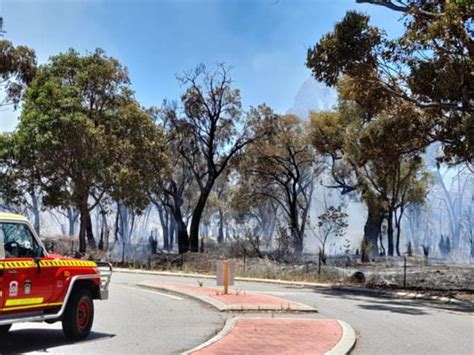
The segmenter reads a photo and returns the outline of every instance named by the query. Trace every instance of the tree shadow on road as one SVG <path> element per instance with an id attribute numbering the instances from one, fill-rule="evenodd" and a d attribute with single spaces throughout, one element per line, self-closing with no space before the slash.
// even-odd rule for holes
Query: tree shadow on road
<path id="1" fill-rule="evenodd" d="M 79 342 L 76 342 L 68 340 L 64 337 L 62 330 L 46 329 L 24 329 L 14 330 L 14 329 L 5 336 L 0 336 L 0 354 L 22 353 L 34 351 L 47 352 L 49 349 Z M 80 341 L 80 343 L 86 343 L 108 339 L 115 337 L 115 335 L 96 332 L 91 332 L 89 336 L 86 340 Z"/>
<path id="2" fill-rule="evenodd" d="M 370 304 L 361 304 L 363 305 L 358 305 L 358 307 L 368 310 L 386 311 L 394 313 L 398 313 L 410 315 L 423 315 L 427 314 L 426 312 L 420 309 L 416 308 L 403 306 L 404 307 L 398 307 L 389 305 L 375 304 L 374 305 Z"/>
<path id="3" fill-rule="evenodd" d="M 322 288 L 318 287 L 313 289 L 314 292 L 321 294 L 328 298 L 336 298 L 357 301 L 361 301 L 369 304 L 369 306 L 360 305 L 361 308 L 370 309 L 377 309 L 375 306 L 368 307 L 374 304 L 381 305 L 377 310 L 384 310 L 382 306 L 385 306 L 395 308 L 396 309 L 384 309 L 386 310 L 394 312 L 400 307 L 400 313 L 415 314 L 419 315 L 429 314 L 421 308 L 428 308 L 441 310 L 452 311 L 468 314 L 474 314 L 474 306 L 464 304 L 450 303 L 445 303 L 434 301 L 419 299 L 410 299 L 398 298 L 378 292 L 374 292 L 363 289 L 337 287 L 333 288 Z M 412 310 L 402 311 L 408 307 L 412 307 Z"/>

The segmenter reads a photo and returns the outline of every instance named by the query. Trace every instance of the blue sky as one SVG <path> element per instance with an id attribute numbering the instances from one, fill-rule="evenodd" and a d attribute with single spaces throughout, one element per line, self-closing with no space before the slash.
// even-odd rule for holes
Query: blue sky
<path id="1" fill-rule="evenodd" d="M 245 106 L 254 105 L 265 102 L 279 112 L 286 112 L 291 105 L 298 90 L 310 73 L 305 66 L 306 51 L 351 8 L 370 14 L 373 23 L 386 29 L 391 36 L 401 31 L 398 15 L 381 7 L 356 4 L 355 0 L 155 0 L 0 0 L 0 14 L 4 19 L 4 28 L 7 32 L 6 38 L 17 44 L 25 44 L 35 49 L 40 63 L 46 62 L 49 56 L 66 50 L 72 47 L 84 53 L 101 46 L 108 54 L 117 58 L 128 68 L 137 99 L 145 106 L 158 105 L 166 98 L 175 100 L 182 91 L 176 79 L 176 75 L 201 63 L 212 65 L 218 62 L 224 62 L 233 67 L 232 76 L 236 87 L 240 88 Z M 17 112 L 0 111 L 0 131 L 15 129 Z"/>

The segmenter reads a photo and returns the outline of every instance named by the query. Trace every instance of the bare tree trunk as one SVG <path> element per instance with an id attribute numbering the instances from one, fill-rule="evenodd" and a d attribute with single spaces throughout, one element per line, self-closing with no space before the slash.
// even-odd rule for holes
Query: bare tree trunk
<path id="1" fill-rule="evenodd" d="M 57 223 L 60 228 L 61 232 L 61 236 L 62 235 L 64 236 L 68 234 L 66 234 L 65 226 L 53 211 L 49 211 L 51 218 Z"/>
<path id="2" fill-rule="evenodd" d="M 384 256 L 386 255 L 386 251 L 383 243 L 383 234 L 381 231 L 379 234 L 380 249 L 380 251 L 381 249 L 380 254 Z"/>
<path id="3" fill-rule="evenodd" d="M 32 209 L 34 217 L 34 229 L 37 234 L 40 235 L 40 210 L 38 198 L 34 190 L 29 194 L 31 195 L 32 203 Z"/>
<path id="4" fill-rule="evenodd" d="M 181 208 L 182 202 L 181 197 L 175 195 L 173 198 L 174 202 L 172 208 L 173 218 L 175 222 L 175 230 L 177 238 L 179 254 L 183 254 L 189 251 L 189 238 L 187 228 L 182 216 Z"/>
<path id="5" fill-rule="evenodd" d="M 121 205 L 120 202 L 117 202 L 117 209 L 115 217 L 115 230 L 114 234 L 115 238 L 114 240 L 114 244 L 118 242 L 119 240 L 120 229 L 119 225 L 120 221 Z"/>
<path id="6" fill-rule="evenodd" d="M 170 251 L 169 250 L 169 214 L 165 207 L 161 204 L 160 203 L 156 203 L 155 205 L 157 209 L 159 215 L 160 223 L 162 231 L 163 239 L 163 249 Z"/>
<path id="7" fill-rule="evenodd" d="M 394 254 L 394 240 L 393 235 L 394 237 L 393 220 L 393 212 L 389 210 L 387 217 L 387 236 L 388 252 L 388 256 L 393 256 Z"/>
<path id="8" fill-rule="evenodd" d="M 98 249 L 102 251 L 103 249 L 104 251 L 104 226 L 101 226 L 100 231 L 100 238 L 99 240 Z"/>
<path id="9" fill-rule="evenodd" d="M 86 230 L 87 218 L 88 208 L 87 203 L 83 203 L 80 207 L 80 220 L 79 241 L 79 252 L 81 253 L 85 253 L 87 248 L 86 241 Z"/>
<path id="10" fill-rule="evenodd" d="M 177 213 L 175 210 L 175 214 L 174 216 L 176 223 L 176 229 L 178 241 L 178 246 L 179 254 L 181 254 L 185 253 L 189 251 L 189 239 L 188 234 L 185 223 L 184 222 L 181 215 L 181 212 Z"/>
<path id="11" fill-rule="evenodd" d="M 199 230 L 201 218 L 207 201 L 208 197 L 213 185 L 214 181 L 210 182 L 209 181 L 201 192 L 199 199 L 194 209 L 191 221 L 190 232 L 190 237 L 189 235 L 190 243 L 190 252 L 199 252 Z"/>
<path id="12" fill-rule="evenodd" d="M 99 246 L 99 250 L 104 250 L 104 246 L 107 251 L 108 249 L 108 224 L 106 215 L 103 211 L 101 214 L 101 232 Z"/>
<path id="13" fill-rule="evenodd" d="M 122 262 L 125 262 L 127 259 L 127 246 L 130 242 L 129 230 L 128 209 L 120 203 L 120 208 L 118 212 L 119 214 L 119 225 L 120 233 L 122 240 Z"/>
<path id="14" fill-rule="evenodd" d="M 401 222 L 403 215 L 404 211 L 404 207 L 400 209 L 400 213 L 397 217 L 397 214 L 395 210 L 395 219 L 397 232 L 396 237 L 396 251 L 398 256 L 401 256 L 400 247 L 401 227 Z"/>
<path id="15" fill-rule="evenodd" d="M 291 190 L 293 191 L 287 193 L 290 197 L 290 193 L 292 198 L 288 197 L 289 220 L 289 224 L 292 241 L 294 249 L 296 254 L 301 254 L 303 250 L 303 235 L 301 235 L 298 218 L 298 214 L 297 201 L 298 195 L 296 194 L 296 190 Z"/>
<path id="16" fill-rule="evenodd" d="M 218 213 L 219 217 L 219 225 L 217 242 L 221 245 L 224 241 L 224 214 L 222 210 L 220 208 Z"/>
<path id="17" fill-rule="evenodd" d="M 301 254 L 303 251 L 304 246 L 303 243 L 303 238 L 299 233 L 298 231 L 295 231 L 291 234 L 293 234 L 293 243 L 296 255 L 297 254 Z"/>
<path id="18" fill-rule="evenodd" d="M 170 217 L 169 230 L 169 250 L 171 250 L 174 248 L 175 240 L 176 226 L 176 222 L 174 217 L 170 210 L 168 212 Z"/>
<path id="19" fill-rule="evenodd" d="M 74 236 L 75 234 L 75 226 L 77 222 L 78 217 L 80 213 L 73 207 L 68 207 L 66 211 L 67 211 L 67 217 L 69 225 L 69 234 L 70 236 Z"/>
<path id="20" fill-rule="evenodd" d="M 453 249 L 457 249 L 459 244 L 460 234 L 461 228 L 461 212 L 464 194 L 467 183 L 464 183 L 462 189 L 458 178 L 458 191 L 457 191 L 459 198 L 453 200 L 450 192 L 446 186 L 443 177 L 438 168 L 435 173 L 436 180 L 441 187 L 446 197 L 443 200 L 446 206 L 448 214 L 450 234 L 452 242 Z"/>
<path id="21" fill-rule="evenodd" d="M 367 203 L 368 211 L 367 219 L 364 228 L 364 239 L 368 246 L 367 254 L 364 255 L 365 251 L 362 250 L 362 260 L 366 262 L 371 260 L 374 256 L 378 255 L 378 247 L 377 243 L 379 236 L 383 219 L 383 213 L 376 204 L 371 203 Z"/>
<path id="22" fill-rule="evenodd" d="M 111 231 L 108 227 L 106 230 L 105 241 L 106 245 L 105 243 L 105 250 L 108 251 L 110 250 L 110 244 L 109 246 L 110 238 L 110 231 Z"/>
<path id="23" fill-rule="evenodd" d="M 418 250 L 419 248 L 419 233 L 418 233 L 420 225 L 421 211 L 421 207 L 417 204 L 415 205 L 411 205 L 408 211 L 408 216 L 407 214 L 409 224 L 411 239 L 413 244 L 414 250 Z"/>
<path id="24" fill-rule="evenodd" d="M 91 210 L 87 209 L 86 216 L 86 230 L 87 242 L 88 246 L 94 249 L 96 248 L 96 242 L 94 238 L 94 236 L 92 222 L 90 211 Z"/>
<path id="25" fill-rule="evenodd" d="M 164 209 L 164 223 L 165 221 L 163 232 L 163 249 L 167 250 L 168 252 L 170 249 L 169 232 L 170 216 L 169 212 L 165 207 Z"/>

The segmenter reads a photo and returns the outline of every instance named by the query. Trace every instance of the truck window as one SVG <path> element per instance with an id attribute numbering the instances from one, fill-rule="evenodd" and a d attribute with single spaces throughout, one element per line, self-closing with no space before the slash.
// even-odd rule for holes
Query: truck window
<path id="1" fill-rule="evenodd" d="M 0 241 L 3 241 L 3 247 L 5 255 L 5 258 L 22 258 L 26 257 L 43 256 L 37 254 L 42 253 L 40 246 L 27 225 L 16 223 L 0 223 Z"/>

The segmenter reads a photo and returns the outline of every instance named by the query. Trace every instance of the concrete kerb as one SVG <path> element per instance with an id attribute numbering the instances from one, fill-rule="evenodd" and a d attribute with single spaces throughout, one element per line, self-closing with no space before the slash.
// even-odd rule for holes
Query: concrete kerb
<path id="1" fill-rule="evenodd" d="M 315 287 L 332 289 L 342 291 L 352 291 L 371 294 L 383 295 L 395 298 L 412 299 L 437 302 L 441 303 L 462 305 L 471 307 L 474 306 L 473 302 L 459 300 L 454 298 L 434 296 L 419 293 L 400 291 L 395 291 L 362 287 L 343 286 L 335 284 L 327 284 L 299 281 L 292 281 L 273 279 L 250 278 L 242 277 L 235 277 L 235 280 L 245 282 L 251 282 L 275 284 L 309 287 Z M 145 274 L 165 276 L 196 278 L 209 279 L 215 279 L 216 277 L 212 275 L 191 273 L 187 273 L 160 271 L 156 271 L 136 269 L 117 268 L 113 271 L 118 272 L 136 274 Z"/>
<path id="2" fill-rule="evenodd" d="M 165 276 L 184 277 L 192 278 L 213 279 L 217 277 L 213 275 L 192 273 L 175 272 L 161 271 L 157 271 L 137 269 L 115 268 L 114 267 L 114 271 L 117 272 L 137 274 L 145 274 Z M 317 287 L 330 288 L 334 287 L 334 284 L 327 284 L 310 282 L 298 281 L 291 281 L 275 279 L 250 278 L 244 277 L 235 277 L 235 281 L 254 282 L 277 284 L 289 285 L 296 286 L 302 286 Z"/>
<path id="3" fill-rule="evenodd" d="M 328 352 L 324 355 L 332 355 L 349 354 L 355 345 L 356 341 L 356 334 L 353 328 L 347 323 L 341 320 L 337 320 L 342 329 L 342 334 L 341 338 L 337 344 Z"/>
<path id="4" fill-rule="evenodd" d="M 224 326 L 219 333 L 207 341 L 196 347 L 181 354 L 184 355 L 188 355 L 203 349 L 207 347 L 220 340 L 229 334 L 235 326 L 239 318 L 239 317 L 228 318 Z"/>
<path id="5" fill-rule="evenodd" d="M 317 313 L 316 309 L 301 303 L 290 301 L 287 307 L 272 305 L 227 305 L 212 298 L 201 294 L 167 285 L 158 285 L 153 283 L 143 282 L 138 284 L 139 287 L 164 291 L 187 296 L 208 304 L 212 306 L 221 312 L 264 312 L 268 311 L 281 312 L 306 312 Z"/>
<path id="6" fill-rule="evenodd" d="M 341 338 L 333 348 L 329 351 L 324 354 L 327 355 L 342 355 L 349 354 L 355 345 L 356 341 L 356 335 L 354 330 L 349 324 L 345 322 L 340 320 L 336 320 L 341 327 L 342 331 Z M 193 353 L 201 350 L 217 342 L 222 339 L 230 333 L 233 329 L 241 317 L 234 317 L 227 320 L 224 326 L 220 332 L 210 339 L 202 344 L 194 348 L 183 353 L 183 355 L 189 355 Z M 303 321 L 310 321 L 315 319 L 295 318 L 283 318 L 286 320 L 291 319 L 295 319 Z M 267 319 L 265 318 L 256 318 L 252 317 L 252 319 Z"/>

